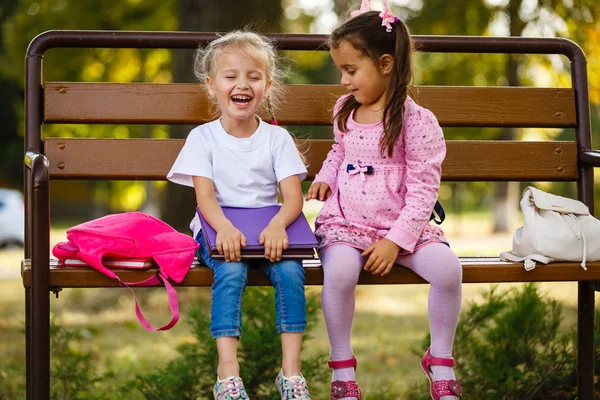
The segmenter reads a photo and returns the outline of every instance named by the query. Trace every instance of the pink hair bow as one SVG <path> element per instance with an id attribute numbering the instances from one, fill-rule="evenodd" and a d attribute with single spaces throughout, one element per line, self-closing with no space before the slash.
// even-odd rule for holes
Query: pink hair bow
<path id="1" fill-rule="evenodd" d="M 392 25 L 398 22 L 399 18 L 395 16 L 390 12 L 387 0 L 384 0 L 384 6 L 383 10 L 379 15 L 382 19 L 382 26 L 385 26 L 387 32 L 391 32 L 392 30 Z"/>
<path id="2" fill-rule="evenodd" d="M 366 12 L 370 11 L 370 1 L 368 0 L 362 0 L 362 2 L 359 10 L 352 11 L 351 14 L 352 17 L 355 17 Z"/>

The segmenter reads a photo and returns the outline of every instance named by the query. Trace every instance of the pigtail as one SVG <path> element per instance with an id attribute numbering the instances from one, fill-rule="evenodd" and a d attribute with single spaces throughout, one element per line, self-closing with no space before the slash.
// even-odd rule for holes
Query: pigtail
<path id="1" fill-rule="evenodd" d="M 266 98 L 267 110 L 271 118 L 271 124 L 276 125 L 276 126 L 279 125 L 278 122 L 275 117 L 271 100 L 270 96 L 269 94 Z"/>
<path id="2" fill-rule="evenodd" d="M 384 134 L 380 142 L 380 148 L 381 154 L 386 154 L 390 157 L 392 157 L 395 144 L 402 132 L 405 112 L 405 102 L 408 95 L 409 88 L 409 84 L 412 78 L 412 42 L 410 34 L 406 25 L 402 21 L 398 21 L 390 33 L 395 35 L 394 56 L 394 65 L 391 72 L 392 74 L 388 96 L 388 100 L 385 108 L 383 121 L 384 125 Z"/>

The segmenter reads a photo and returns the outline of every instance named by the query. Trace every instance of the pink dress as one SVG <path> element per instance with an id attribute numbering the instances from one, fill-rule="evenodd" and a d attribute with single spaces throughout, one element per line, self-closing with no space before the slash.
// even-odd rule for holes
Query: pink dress
<path id="1" fill-rule="evenodd" d="M 379 149 L 380 138 L 383 134 L 383 123 L 365 125 L 357 123 L 351 114 L 347 123 L 348 132 L 340 132 L 334 123 L 335 142 L 315 180 L 327 183 L 332 191 L 332 195 L 325 203 L 316 220 L 316 235 L 319 240 L 319 252 L 332 244 L 343 243 L 362 249 L 383 238 L 387 238 L 401 247 L 401 254 L 407 254 L 430 242 L 447 243 L 442 230 L 437 226 L 429 223 L 431 213 L 437 198 L 441 175 L 441 166 L 446 154 L 443 132 L 432 112 L 417 104 L 408 96 L 405 103 L 405 117 L 402 132 L 396 143 L 392 157 L 382 156 Z M 337 100 L 334 112 L 338 110 L 346 95 Z"/>

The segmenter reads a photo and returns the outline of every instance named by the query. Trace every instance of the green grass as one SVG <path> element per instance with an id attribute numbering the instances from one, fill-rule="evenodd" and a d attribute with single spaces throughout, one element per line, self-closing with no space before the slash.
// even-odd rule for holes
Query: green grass
<path id="1" fill-rule="evenodd" d="M 353 333 L 354 350 L 359 361 L 358 375 L 362 388 L 366 393 L 391 381 L 398 382 L 405 388 L 424 379 L 419 368 L 419 355 L 414 352 L 428 331 L 427 308 L 428 285 L 391 286 L 360 286 L 357 291 L 357 308 Z M 51 297 L 52 316 L 63 327 L 84 328 L 90 344 L 100 355 L 116 379 L 125 380 L 153 367 L 163 365 L 176 355 L 174 348 L 179 344 L 194 339 L 184 319 L 170 331 L 158 333 L 147 333 L 139 324 L 135 315 L 133 301 L 129 292 L 121 289 L 67 289 L 61 292 L 58 299 Z M 0 359 L 24 359 L 24 290 L 20 279 L 19 268 L 22 250 L 0 251 L 0 292 L 2 296 L 0 311 Z M 443 226 L 454 250 L 460 255 L 481 254 L 495 255 L 511 247 L 511 235 L 490 235 L 491 223 L 480 215 L 465 215 L 460 221 L 450 216 Z M 152 324 L 164 324 L 169 318 L 165 292 L 160 289 L 137 289 L 144 312 Z M 577 283 L 544 283 L 541 288 L 546 294 L 565 302 L 564 330 L 576 322 Z M 184 315 L 187 305 L 199 300 L 209 308 L 210 288 L 179 288 L 179 293 Z M 306 352 L 329 352 L 325 327 L 321 318 L 312 339 L 305 347 Z M 463 305 L 480 299 L 480 292 L 489 288 L 489 284 L 468 284 L 463 286 Z M 64 229 L 52 230 L 51 244 L 64 240 Z M 516 284 L 501 284 L 501 290 Z M 314 387 L 326 388 L 325 382 Z M 316 214 L 313 208 L 306 214 Z M 308 290 L 320 292 L 320 287 Z"/>

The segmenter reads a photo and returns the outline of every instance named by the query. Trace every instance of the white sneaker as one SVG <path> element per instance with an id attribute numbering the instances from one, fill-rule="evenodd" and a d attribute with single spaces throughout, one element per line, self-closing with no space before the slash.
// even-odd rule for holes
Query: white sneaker
<path id="1" fill-rule="evenodd" d="M 241 378 L 237 376 L 232 376 L 222 380 L 217 379 L 213 390 L 214 400 L 249 400 L 248 396 Z"/>
<path id="2" fill-rule="evenodd" d="M 311 400 L 307 386 L 305 378 L 300 374 L 300 376 L 284 377 L 282 370 L 281 370 L 276 378 L 275 383 L 279 392 L 281 396 L 281 400 Z"/>

